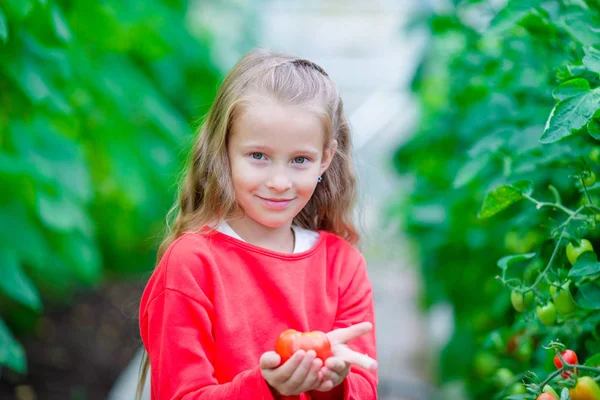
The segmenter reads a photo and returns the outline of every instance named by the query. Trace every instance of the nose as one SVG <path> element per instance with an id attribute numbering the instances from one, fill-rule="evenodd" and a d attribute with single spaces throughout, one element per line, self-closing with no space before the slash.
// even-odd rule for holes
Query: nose
<path id="1" fill-rule="evenodd" d="M 270 189 L 279 192 L 284 192 L 292 187 L 292 182 L 285 170 L 285 168 L 274 168 L 265 185 Z"/>

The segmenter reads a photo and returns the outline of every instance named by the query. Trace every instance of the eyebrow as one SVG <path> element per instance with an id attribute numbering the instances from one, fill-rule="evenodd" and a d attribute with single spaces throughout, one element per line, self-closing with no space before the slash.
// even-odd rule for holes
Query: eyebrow
<path id="1" fill-rule="evenodd" d="M 248 150 L 253 149 L 251 150 L 256 150 L 262 152 L 268 152 L 272 151 L 272 148 L 268 146 L 256 144 L 248 144 L 243 146 L 243 149 L 247 151 Z M 300 149 L 296 151 L 294 151 L 294 154 L 304 154 L 314 158 L 318 157 L 318 152 L 313 150 L 305 149 Z"/>

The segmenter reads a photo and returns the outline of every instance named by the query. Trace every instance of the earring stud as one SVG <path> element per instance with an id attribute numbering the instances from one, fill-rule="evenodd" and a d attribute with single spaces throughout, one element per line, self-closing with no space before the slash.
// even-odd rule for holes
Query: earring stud
<path id="1" fill-rule="evenodd" d="M 322 183 L 322 176 L 318 176 L 317 180 L 319 184 L 321 181 Z"/>

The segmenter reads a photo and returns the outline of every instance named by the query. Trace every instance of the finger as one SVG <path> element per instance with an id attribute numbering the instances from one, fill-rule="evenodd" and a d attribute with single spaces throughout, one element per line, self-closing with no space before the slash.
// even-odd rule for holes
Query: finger
<path id="1" fill-rule="evenodd" d="M 336 351 L 335 357 L 339 358 L 350 364 L 352 364 L 363 368 L 372 370 L 377 369 L 378 365 L 377 361 L 365 354 L 359 353 L 345 346 L 340 346 Z"/>
<path id="2" fill-rule="evenodd" d="M 372 323 L 368 322 L 363 322 L 344 328 L 340 328 L 327 333 L 327 335 L 330 341 L 334 345 L 338 343 L 347 343 L 352 340 L 364 335 L 370 332 L 373 328 Z"/>
<path id="3" fill-rule="evenodd" d="M 316 391 L 325 392 L 329 391 L 334 388 L 334 383 L 330 380 L 325 380 L 315 389 Z"/>
<path id="4" fill-rule="evenodd" d="M 344 370 L 346 368 L 347 364 L 345 360 L 338 356 L 335 356 L 327 358 L 325 363 L 325 367 L 336 372 L 340 372 Z"/>
<path id="5" fill-rule="evenodd" d="M 273 351 L 270 351 L 265 353 L 261 356 L 259 364 L 261 369 L 272 369 L 276 368 L 280 365 L 281 359 L 281 357 L 277 353 Z"/>
<path id="6" fill-rule="evenodd" d="M 311 368 L 304 381 L 298 391 L 305 392 L 314 389 L 320 385 L 321 380 L 319 372 L 322 366 L 322 361 L 317 358 L 312 361 Z"/>
<path id="7" fill-rule="evenodd" d="M 273 379 L 279 384 L 283 384 L 289 380 L 293 375 L 303 361 L 305 357 L 305 352 L 302 350 L 298 350 L 293 356 L 277 369 L 273 371 Z"/>
<path id="8" fill-rule="evenodd" d="M 304 356 L 302 361 L 293 372 L 289 378 L 283 384 L 295 392 L 301 387 L 305 380 L 312 367 L 312 363 L 316 356 L 316 354 L 313 350 L 309 350 Z"/>

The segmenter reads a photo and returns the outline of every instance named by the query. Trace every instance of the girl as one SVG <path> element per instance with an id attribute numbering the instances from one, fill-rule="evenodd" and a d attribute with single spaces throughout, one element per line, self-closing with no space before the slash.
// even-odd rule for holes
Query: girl
<path id="1" fill-rule="evenodd" d="M 359 239 L 351 218 L 355 189 L 349 128 L 338 91 L 323 69 L 307 60 L 255 49 L 242 58 L 223 81 L 197 140 L 175 210 L 174 228 L 159 248 L 159 262 L 144 291 L 140 307 L 140 332 L 146 351 L 138 393 L 138 398 L 150 364 L 152 399 L 376 399 L 377 373 L 373 299 L 364 259 L 353 246 Z M 324 330 L 331 342 L 333 355 L 323 363 L 312 350 L 298 352 L 283 364 L 274 349 L 279 333 L 289 328 L 301 331 Z"/>

